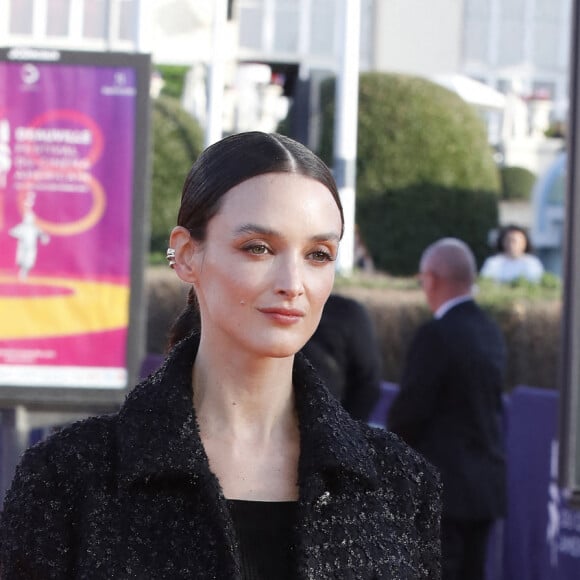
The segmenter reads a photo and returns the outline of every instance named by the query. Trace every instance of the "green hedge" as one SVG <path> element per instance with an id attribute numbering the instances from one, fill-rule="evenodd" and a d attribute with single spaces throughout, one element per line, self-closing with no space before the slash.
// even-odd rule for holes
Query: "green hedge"
<path id="1" fill-rule="evenodd" d="M 189 66 L 171 65 L 165 65 L 159 64 L 155 67 L 162 76 L 164 83 L 161 93 L 162 95 L 177 99 L 182 99 L 186 76 L 190 68 Z"/>
<path id="2" fill-rule="evenodd" d="M 454 93 L 426 79 L 404 75 L 372 72 L 360 74 L 357 155 L 357 195 L 362 198 L 382 194 L 388 190 L 405 188 L 419 183 L 435 184 L 443 187 L 496 192 L 499 196 L 500 186 L 498 171 L 488 144 L 484 125 L 474 108 L 466 103 Z M 335 79 L 331 78 L 321 84 L 321 130 L 320 153 L 327 163 L 332 164 Z"/>
<path id="3" fill-rule="evenodd" d="M 550 274 L 545 274 L 539 285 L 522 280 L 511 285 L 499 284 L 490 280 L 479 279 L 476 299 L 482 307 L 499 325 L 505 338 L 508 351 L 508 367 L 505 387 L 508 391 L 519 385 L 551 389 L 558 389 L 561 346 L 562 287 L 560 279 Z M 383 357 L 383 379 L 396 383 L 400 380 L 404 359 L 412 337 L 420 325 L 432 316 L 426 304 L 424 295 L 414 279 L 370 276 L 347 279 L 336 279 L 335 292 L 350 296 L 364 303 L 369 309 L 376 326 L 378 338 Z"/>
<path id="4" fill-rule="evenodd" d="M 536 175 L 526 168 L 517 166 L 511 166 L 509 167 L 502 167 L 500 171 L 501 179 L 501 197 L 505 200 L 529 200 L 531 196 L 532 190 L 536 180 Z"/>
<path id="5" fill-rule="evenodd" d="M 152 121 L 152 140 L 153 144 L 151 190 L 151 235 L 150 252 L 164 254 L 167 245 L 169 233 L 175 224 L 184 180 L 193 162 L 201 153 L 203 146 L 203 132 L 197 121 L 181 107 L 176 99 L 161 96 L 153 102 Z"/>
<path id="6" fill-rule="evenodd" d="M 484 126 L 474 108 L 463 101 L 454 93 L 425 79 L 403 75 L 380 73 L 365 73 L 360 76 L 357 155 L 357 223 L 378 267 L 393 274 L 404 275 L 415 270 L 420 249 L 441 235 L 451 235 L 463 238 L 473 249 L 480 262 L 489 250 L 486 245 L 489 230 L 497 227 L 497 201 L 500 189 L 499 174 L 488 143 Z M 335 79 L 327 79 L 321 86 L 322 127 L 320 153 L 327 163 L 332 164 Z"/>
<path id="7" fill-rule="evenodd" d="M 363 230 L 364 239 L 379 269 L 397 275 L 409 275 L 416 272 L 422 252 L 429 244 L 442 237 L 451 236 L 463 239 L 472 249 L 480 266 L 489 252 L 487 237 L 490 226 L 497 224 L 498 216 L 497 198 L 494 193 L 447 188 L 431 185 L 416 185 L 397 190 L 386 191 L 383 195 L 360 199 L 357 203 L 357 220 Z"/>
<path id="8" fill-rule="evenodd" d="M 508 351 L 508 368 L 506 386 L 508 391 L 518 385 L 556 389 L 558 384 L 561 337 L 561 284 L 554 276 L 545 275 L 540 285 L 519 282 L 512 286 L 500 285 L 488 280 L 479 280 L 478 302 L 499 324 L 506 340 Z M 366 305 L 375 324 L 383 362 L 383 378 L 388 381 L 399 382 L 405 355 L 411 339 L 420 324 L 431 317 L 421 290 L 414 279 L 364 275 L 357 278 L 336 279 L 335 292 L 353 297 Z M 172 322 L 185 305 L 188 287 L 179 281 L 174 272 L 165 267 L 148 268 L 146 280 L 149 307 L 148 318 L 147 352 L 160 353 L 165 349 L 167 333 Z"/>

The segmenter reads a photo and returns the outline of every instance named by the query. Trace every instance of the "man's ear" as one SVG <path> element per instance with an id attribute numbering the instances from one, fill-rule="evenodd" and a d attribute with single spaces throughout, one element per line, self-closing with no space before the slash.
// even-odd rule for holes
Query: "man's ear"
<path id="1" fill-rule="evenodd" d="M 197 279 L 197 265 L 196 254 L 199 250 L 199 243 L 192 238 L 188 230 L 180 225 L 172 229 L 170 236 L 170 247 L 175 251 L 175 255 L 173 267 L 180 279 L 189 283 L 194 283 Z"/>

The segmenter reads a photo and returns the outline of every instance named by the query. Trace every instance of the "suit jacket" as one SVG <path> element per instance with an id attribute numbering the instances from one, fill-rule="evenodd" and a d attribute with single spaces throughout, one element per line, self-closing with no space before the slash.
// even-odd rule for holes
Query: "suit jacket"
<path id="1" fill-rule="evenodd" d="M 332 294 L 326 302 L 320 322 L 313 336 L 303 349 L 304 354 L 313 365 L 331 393 L 340 401 L 345 409 L 356 419 L 367 421 L 380 396 L 381 366 L 381 356 L 372 320 L 364 305 L 348 297 Z"/>
<path id="2" fill-rule="evenodd" d="M 461 519 L 494 519 L 505 514 L 506 504 L 505 459 L 502 417 L 502 390 L 504 382 L 506 362 L 506 350 L 500 329 L 472 299 L 452 307 L 441 319 L 433 319 L 420 327 L 409 347 L 398 395 L 389 410 L 388 423 L 390 429 L 398 434 L 440 470 L 443 486 L 443 516 Z"/>
<path id="3" fill-rule="evenodd" d="M 223 493 L 210 467 L 198 431 L 192 403 L 191 373 L 199 339 L 192 336 L 177 345 L 162 368 L 131 392 L 118 414 L 88 419 L 61 431 L 26 452 L 6 499 L 0 527 L 0 572 L 3 580 L 84 578 L 89 579 L 241 579 L 238 543 Z M 296 543 L 297 579 L 439 579 L 439 480 L 433 468 L 394 436 L 353 420 L 318 381 L 304 358 L 297 354 L 294 371 L 295 398 L 300 427 L 301 445 L 298 473 L 299 492 Z"/>

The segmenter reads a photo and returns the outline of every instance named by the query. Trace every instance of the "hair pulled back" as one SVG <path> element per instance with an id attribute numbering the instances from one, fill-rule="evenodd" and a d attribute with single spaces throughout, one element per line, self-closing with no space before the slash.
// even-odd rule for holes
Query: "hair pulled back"
<path id="1" fill-rule="evenodd" d="M 193 164 L 185 180 L 181 197 L 181 203 L 177 219 L 177 225 L 186 228 L 194 240 L 201 242 L 205 241 L 208 223 L 219 211 L 223 197 L 234 187 L 251 178 L 270 173 L 293 173 L 316 180 L 327 188 L 336 202 L 344 229 L 344 215 L 336 183 L 329 169 L 323 161 L 310 150 L 300 143 L 280 134 L 251 131 L 228 136 L 205 149 Z M 200 324 L 196 297 L 192 286 L 188 294 L 187 306 L 175 322 L 169 333 L 168 349 L 186 336 Z"/>

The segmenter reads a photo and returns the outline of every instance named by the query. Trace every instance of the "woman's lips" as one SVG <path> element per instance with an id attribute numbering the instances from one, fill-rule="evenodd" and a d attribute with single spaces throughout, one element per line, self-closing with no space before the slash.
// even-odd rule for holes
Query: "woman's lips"
<path id="1" fill-rule="evenodd" d="M 268 316 L 274 320 L 280 323 L 287 324 L 293 324 L 297 322 L 304 317 L 304 312 L 300 310 L 296 309 L 278 308 L 263 308 L 258 310 Z"/>

